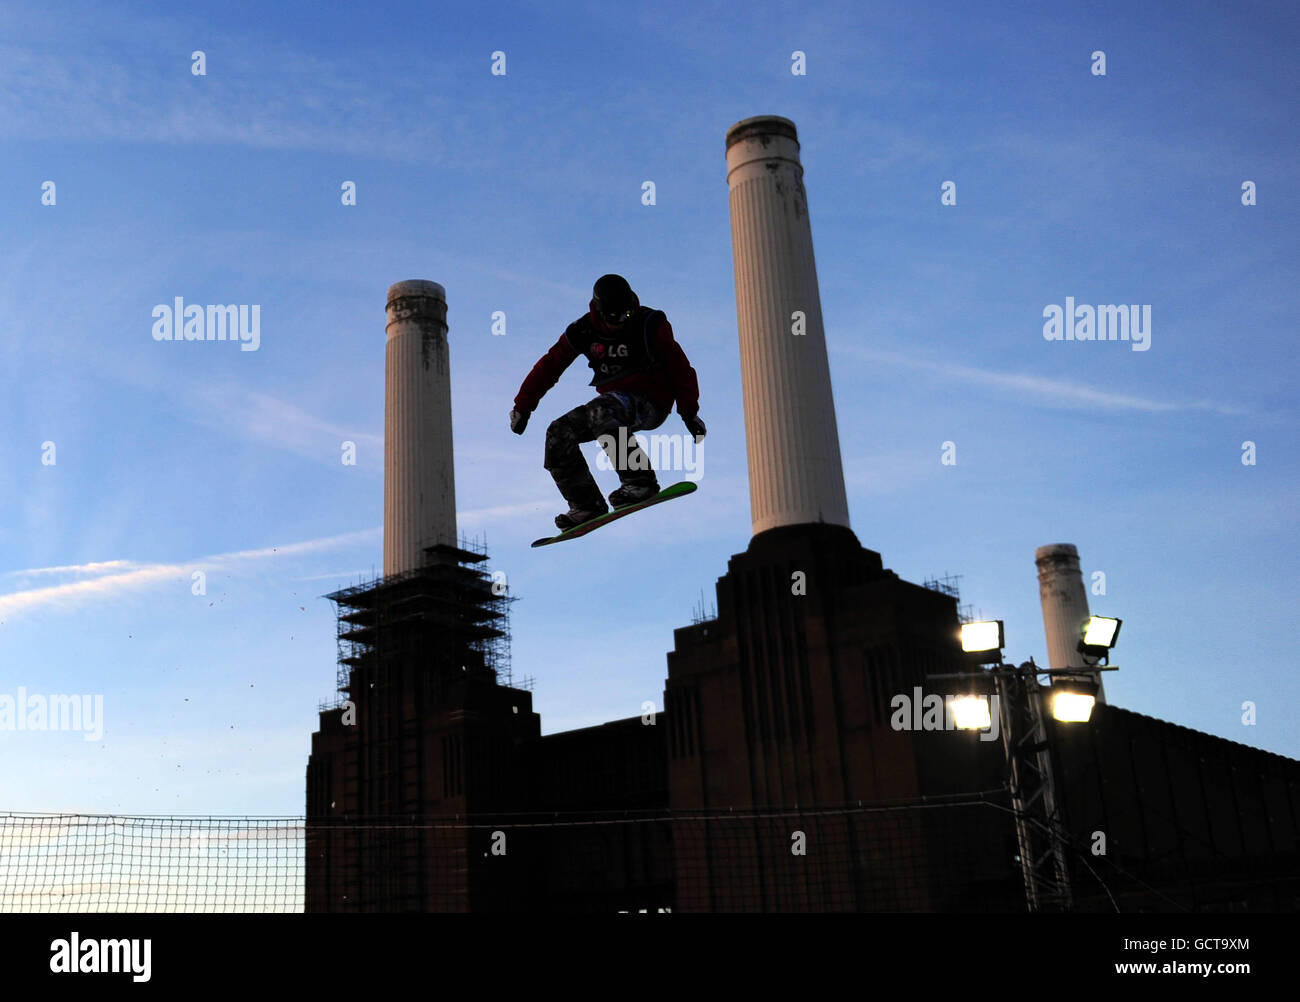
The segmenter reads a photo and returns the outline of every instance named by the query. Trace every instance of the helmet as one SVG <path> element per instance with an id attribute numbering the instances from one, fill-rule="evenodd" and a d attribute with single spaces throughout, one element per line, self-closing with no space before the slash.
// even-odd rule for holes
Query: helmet
<path id="1" fill-rule="evenodd" d="M 593 291 L 593 304 L 598 314 L 611 326 L 620 326 L 634 315 L 637 304 L 637 300 L 627 280 L 617 274 L 607 274 L 600 277 L 595 284 Z"/>

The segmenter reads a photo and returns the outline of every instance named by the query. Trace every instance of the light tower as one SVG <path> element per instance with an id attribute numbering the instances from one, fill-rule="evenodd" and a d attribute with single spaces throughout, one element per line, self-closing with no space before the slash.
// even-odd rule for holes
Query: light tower
<path id="1" fill-rule="evenodd" d="M 758 116 L 735 123 L 725 135 L 753 535 L 782 526 L 821 522 L 850 527 L 808 211 L 796 129 L 792 121 L 778 116 Z"/>
<path id="2" fill-rule="evenodd" d="M 455 546 L 456 526 L 446 295 L 441 284 L 423 279 L 393 283 L 387 295 L 384 508 L 384 576 L 415 570 L 425 564 L 425 548 L 441 544 Z"/>

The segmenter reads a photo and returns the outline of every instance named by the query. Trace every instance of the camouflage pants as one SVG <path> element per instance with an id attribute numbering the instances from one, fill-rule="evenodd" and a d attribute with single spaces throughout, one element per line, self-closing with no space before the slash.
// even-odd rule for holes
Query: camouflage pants
<path id="1" fill-rule="evenodd" d="M 615 391 L 602 394 L 589 402 L 574 408 L 551 423 L 547 429 L 544 466 L 552 475 L 560 492 L 571 507 L 583 510 L 600 510 L 606 507 L 605 501 L 579 448 L 582 443 L 600 440 L 623 485 L 650 486 L 657 485 L 657 478 L 648 458 L 633 437 L 635 432 L 660 427 L 668 413 L 640 394 Z"/>

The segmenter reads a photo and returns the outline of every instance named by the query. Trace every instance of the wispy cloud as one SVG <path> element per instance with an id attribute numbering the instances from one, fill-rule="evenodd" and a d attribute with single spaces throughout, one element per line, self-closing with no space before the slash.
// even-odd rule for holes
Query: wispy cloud
<path id="1" fill-rule="evenodd" d="M 70 574 L 102 574 L 109 571 L 122 569 L 131 566 L 130 561 L 120 560 L 96 562 L 77 565 L 66 565 L 42 568 L 34 568 L 5 572 L 5 576 L 32 576 Z"/>
<path id="2" fill-rule="evenodd" d="M 458 512 L 457 517 L 459 522 L 466 523 L 478 523 L 494 519 L 533 514 L 539 510 L 555 506 L 558 502 L 553 498 L 546 498 L 523 503 L 482 508 Z"/>
<path id="3" fill-rule="evenodd" d="M 314 416 L 296 405 L 260 392 L 227 386 L 197 388 L 191 393 L 177 395 L 187 404 L 196 423 L 228 433 L 232 431 L 248 439 L 277 447 L 314 461 L 334 466 L 340 462 L 342 442 L 350 441 L 357 445 L 357 465 L 362 468 L 380 466 L 383 450 L 383 436 L 344 427 Z"/>
<path id="4" fill-rule="evenodd" d="M 9 572 L 4 577 L 36 577 L 75 576 L 76 580 L 0 594 L 0 623 L 9 616 L 46 606 L 65 606 L 80 601 L 112 598 L 168 582 L 183 580 L 199 570 L 238 570 L 241 565 L 320 553 L 351 545 L 382 539 L 382 526 L 368 529 L 269 547 L 220 553 L 176 563 L 142 563 L 123 559 L 72 565 L 63 565 Z M 550 499 L 539 499 L 524 503 L 459 511 L 456 517 L 461 524 L 477 524 L 492 520 L 532 514 L 555 503 Z M 294 581 L 333 580 L 368 576 L 370 570 L 293 577 Z"/>
<path id="5" fill-rule="evenodd" d="M 6 617 L 50 604 L 64 604 L 80 600 L 109 597 L 123 592 L 140 589 L 171 580 L 178 580 L 191 572 L 191 565 L 167 564 L 150 564 L 135 567 L 127 572 L 109 574 L 89 580 L 83 580 L 0 595 L 0 617 Z M 199 569 L 196 563 L 192 569 Z"/>
<path id="6" fill-rule="evenodd" d="M 208 557 L 198 562 L 207 565 L 220 565 L 243 561 L 260 560 L 318 552 L 355 543 L 363 542 L 381 537 L 383 528 L 376 527 L 368 529 L 273 547 L 232 552 Z"/>
<path id="7" fill-rule="evenodd" d="M 1181 402 L 1164 401 L 1138 395 L 1110 391 L 1057 379 L 1024 373 L 1004 372 L 956 363 L 934 361 L 885 350 L 851 347 L 839 349 L 837 353 L 848 354 L 866 361 L 904 366 L 931 372 L 939 376 L 962 381 L 980 388 L 1018 392 L 1039 402 L 1063 407 L 1114 410 L 1135 410 L 1153 413 L 1187 411 L 1206 411 L 1229 416 L 1244 414 L 1246 410 L 1209 401 Z"/>
<path id="8" fill-rule="evenodd" d="M 91 139 L 174 144 L 225 144 L 270 149 L 310 150 L 436 162 L 448 160 L 456 147 L 448 133 L 466 128 L 445 99 L 409 86 L 403 101 L 395 105 L 349 65 L 312 56 L 256 36 L 222 33 L 183 22 L 137 21 L 140 32 L 152 34 L 154 59 L 125 61 L 103 42 L 90 39 L 75 49 L 84 62 L 78 70 L 68 61 L 72 48 L 50 51 L 37 45 L 7 45 L 0 49 L 0 135 L 33 139 Z M 197 47 L 208 55 L 207 76 L 192 76 L 190 52 Z M 275 100 L 267 100 L 266 79 L 275 80 Z M 402 88 L 402 81 L 392 79 L 388 88 Z M 392 111 L 395 106 L 405 109 L 401 118 Z M 405 115 L 412 105 L 422 113 Z"/>
<path id="9" fill-rule="evenodd" d="M 177 146 L 220 145 L 266 150 L 291 150 L 436 166 L 452 170 L 528 170 L 512 142 L 534 113 L 501 101 L 500 88 L 478 86 L 488 74 L 488 51 L 451 47 L 416 74 L 373 73 L 389 51 L 360 43 L 342 52 L 282 39 L 265 27 L 241 27 L 237 17 L 216 25 L 196 12 L 181 9 L 164 15 L 84 10 L 75 18 L 62 18 L 58 44 L 44 40 L 49 34 L 40 12 L 13 17 L 0 9 L 0 139 L 106 141 Z M 191 52 L 205 52 L 206 74 L 193 75 Z M 568 144 L 562 132 L 543 144 L 560 153 Z M 580 109 L 590 98 L 577 94 L 570 102 Z"/>
<path id="10" fill-rule="evenodd" d="M 21 573 L 39 575 L 62 573 L 84 574 L 96 567 L 101 573 L 96 577 L 18 591 L 0 596 L 0 622 L 6 617 L 50 605 L 63 606 L 80 601 L 111 598 L 167 582 L 185 579 L 197 570 L 232 569 L 242 564 L 320 552 L 377 538 L 383 530 L 375 528 L 272 547 L 217 554 L 182 563 L 155 563 L 141 564 L 133 561 L 119 560 L 89 564 L 35 569 Z"/>

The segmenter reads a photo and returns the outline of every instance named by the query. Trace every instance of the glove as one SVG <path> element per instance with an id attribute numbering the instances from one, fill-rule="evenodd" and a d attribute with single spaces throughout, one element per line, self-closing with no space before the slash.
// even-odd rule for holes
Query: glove
<path id="1" fill-rule="evenodd" d="M 683 421 L 689 433 L 693 436 L 696 443 L 702 442 L 706 435 L 706 427 L 703 421 L 696 414 L 689 417 L 683 417 Z"/>
<path id="2" fill-rule="evenodd" d="M 524 432 L 530 416 L 530 412 L 521 412 L 512 409 L 509 415 L 510 428 L 515 434 L 520 435 Z"/>

